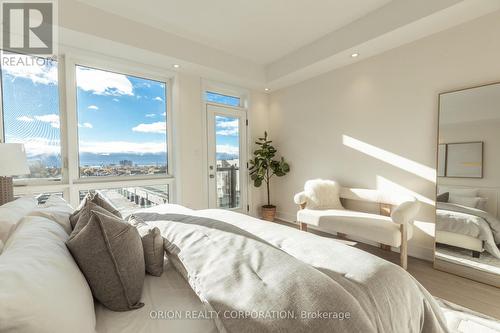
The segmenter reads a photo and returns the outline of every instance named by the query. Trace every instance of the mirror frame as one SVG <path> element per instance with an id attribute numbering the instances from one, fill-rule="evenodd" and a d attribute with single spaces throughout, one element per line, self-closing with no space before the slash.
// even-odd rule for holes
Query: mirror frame
<path id="1" fill-rule="evenodd" d="M 440 260 L 436 258 L 436 241 L 435 237 L 436 231 L 436 226 L 435 228 L 433 254 L 433 268 L 442 271 L 487 284 L 500 288 L 500 275 L 497 275 L 474 269 L 469 267 Z M 445 91 L 438 94 L 437 130 L 436 141 L 434 149 L 436 150 L 435 157 L 436 158 L 435 163 L 436 176 L 435 185 L 435 206 L 434 210 L 436 211 L 438 190 L 438 178 L 437 174 L 438 166 L 438 151 L 440 131 L 441 97 L 446 94 L 459 92 L 474 89 L 495 85 L 500 85 L 500 80 L 492 82 Z M 437 223 L 436 212 L 434 212 L 435 226 Z"/>

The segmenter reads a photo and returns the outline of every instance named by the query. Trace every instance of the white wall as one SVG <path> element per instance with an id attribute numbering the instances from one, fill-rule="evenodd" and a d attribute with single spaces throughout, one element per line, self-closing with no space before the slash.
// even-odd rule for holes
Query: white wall
<path id="1" fill-rule="evenodd" d="M 400 188 L 417 194 L 424 204 L 418 219 L 414 238 L 410 243 L 410 254 L 432 260 L 434 225 L 434 212 L 436 148 L 437 136 L 437 100 L 439 92 L 500 80 L 500 44 L 497 39 L 500 28 L 500 11 L 490 15 L 357 63 L 273 93 L 270 98 L 270 132 L 281 153 L 291 162 L 291 173 L 286 177 L 274 180 L 272 188 L 280 216 L 293 221 L 296 211 L 292 194 L 301 190 L 306 179 L 319 177 L 336 179 L 346 186 L 374 188 Z"/>

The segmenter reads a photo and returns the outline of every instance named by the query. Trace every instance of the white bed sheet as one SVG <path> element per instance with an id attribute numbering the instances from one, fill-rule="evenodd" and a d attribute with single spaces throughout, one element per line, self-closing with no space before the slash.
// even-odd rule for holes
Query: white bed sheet
<path id="1" fill-rule="evenodd" d="M 170 262 L 165 257 L 164 273 L 159 277 L 146 275 L 141 302 L 145 304 L 143 308 L 124 312 L 113 312 L 96 302 L 96 332 L 101 333 L 148 333 L 171 332 L 194 333 L 218 333 L 213 319 L 190 319 L 185 317 L 191 314 L 202 313 L 206 310 L 203 304 L 192 290 L 190 286 L 176 270 Z M 179 205 L 170 204 L 157 206 L 146 209 L 141 209 L 141 213 L 150 211 L 162 213 L 191 214 L 192 210 Z"/>
<path id="2" fill-rule="evenodd" d="M 123 312 L 115 312 L 108 309 L 96 302 L 96 332 L 101 333 L 148 333 L 171 332 L 194 333 L 214 333 L 218 332 L 212 319 L 187 319 L 186 314 L 205 310 L 204 306 L 189 285 L 167 260 L 161 277 L 146 275 L 143 292 L 142 301 L 146 305 L 139 309 Z M 165 317 L 175 316 L 174 310 L 181 314 L 181 318 L 159 319 L 162 314 L 158 311 L 163 311 Z"/>

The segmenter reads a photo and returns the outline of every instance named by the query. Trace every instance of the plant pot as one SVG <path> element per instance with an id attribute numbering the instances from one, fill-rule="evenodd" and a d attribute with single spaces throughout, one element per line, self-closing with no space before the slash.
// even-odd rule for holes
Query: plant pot
<path id="1" fill-rule="evenodd" d="M 265 205 L 263 206 L 262 207 L 262 219 L 273 222 L 275 217 L 276 211 L 276 206 L 272 205 Z"/>

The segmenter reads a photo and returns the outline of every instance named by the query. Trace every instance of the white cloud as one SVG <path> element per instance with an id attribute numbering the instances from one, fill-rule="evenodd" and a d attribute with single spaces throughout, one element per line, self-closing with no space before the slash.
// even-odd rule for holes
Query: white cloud
<path id="1" fill-rule="evenodd" d="M 78 127 L 85 128 L 89 128 L 89 129 L 93 128 L 93 125 L 90 123 L 86 122 L 82 124 L 78 123 Z"/>
<path id="2" fill-rule="evenodd" d="M 40 155 L 60 155 L 60 141 L 51 139 L 35 137 L 30 137 L 29 139 L 12 137 L 8 139 L 11 142 L 23 143 L 24 144 L 27 156 L 30 157 Z"/>
<path id="3" fill-rule="evenodd" d="M 140 124 L 132 128 L 133 132 L 151 133 L 155 133 L 166 134 L 166 123 L 164 122 L 154 122 L 156 123 L 146 124 Z"/>
<path id="4" fill-rule="evenodd" d="M 58 82 L 58 78 L 57 63 L 48 61 L 41 58 L 9 53 L 2 56 L 2 69 L 4 73 L 14 77 L 15 78 L 20 78 L 29 79 L 36 84 L 52 84 L 56 85 Z"/>
<path id="5" fill-rule="evenodd" d="M 162 101 L 164 100 L 160 97 L 158 96 L 154 98 L 154 100 L 158 101 Z"/>
<path id="6" fill-rule="evenodd" d="M 91 92 L 98 95 L 113 95 L 117 96 L 122 95 L 133 95 L 133 86 L 129 79 L 124 75 L 111 72 L 87 68 L 78 66 L 76 72 L 77 84 L 80 89 Z"/>
<path id="7" fill-rule="evenodd" d="M 119 100 L 120 99 L 116 98 L 111 99 L 116 102 L 119 102 Z"/>
<path id="8" fill-rule="evenodd" d="M 28 116 L 19 116 L 21 117 L 17 117 L 16 120 L 24 122 L 33 122 L 34 120 L 34 119 Z"/>
<path id="9" fill-rule="evenodd" d="M 162 116 L 166 116 L 166 112 L 164 112 L 163 111 Z"/>
<path id="10" fill-rule="evenodd" d="M 99 108 L 99 107 L 95 105 L 91 105 L 87 107 L 89 108 L 87 109 L 98 110 Z"/>
<path id="11" fill-rule="evenodd" d="M 228 154 L 235 155 L 239 154 L 239 147 L 226 144 L 227 145 L 217 145 L 216 148 L 217 153 L 224 153 Z"/>
<path id="12" fill-rule="evenodd" d="M 146 114 L 145 117 L 151 118 L 156 116 L 156 114 L 152 114 L 154 113 L 150 114 Z"/>
<path id="13" fill-rule="evenodd" d="M 37 120 L 43 122 L 48 123 L 54 128 L 60 128 L 60 122 L 59 115 L 55 114 L 45 114 L 47 115 L 35 116 L 36 121 Z"/>
<path id="14" fill-rule="evenodd" d="M 227 136 L 233 136 L 238 135 L 239 129 L 239 121 L 237 120 L 233 120 L 231 121 L 221 122 L 217 122 L 216 126 L 217 128 L 216 134 L 218 135 Z"/>
<path id="15" fill-rule="evenodd" d="M 162 153 L 166 152 L 166 142 L 148 142 L 140 143 L 123 141 L 93 142 L 80 141 L 80 152 L 92 153 L 99 154 L 122 153 L 135 153 L 139 154 L 144 153 Z"/>

